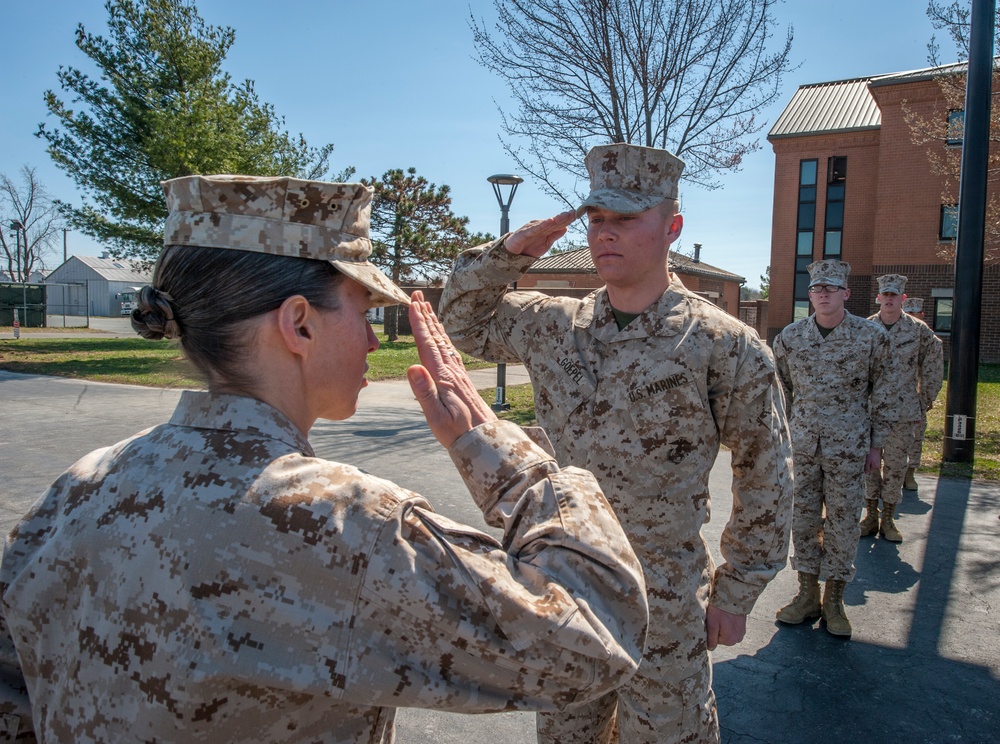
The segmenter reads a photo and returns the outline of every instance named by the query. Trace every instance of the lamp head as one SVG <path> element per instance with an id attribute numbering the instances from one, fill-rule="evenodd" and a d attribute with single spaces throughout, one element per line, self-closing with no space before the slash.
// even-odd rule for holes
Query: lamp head
<path id="1" fill-rule="evenodd" d="M 487 181 L 495 185 L 513 185 L 515 186 L 523 182 L 523 178 L 519 176 L 510 174 L 497 174 L 488 177 Z"/>

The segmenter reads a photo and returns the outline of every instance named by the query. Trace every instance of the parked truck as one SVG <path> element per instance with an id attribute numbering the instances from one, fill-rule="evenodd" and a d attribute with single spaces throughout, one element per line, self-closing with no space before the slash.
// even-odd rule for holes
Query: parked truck
<path id="1" fill-rule="evenodd" d="M 137 309 L 137 298 L 140 287 L 134 287 L 129 290 L 117 293 L 116 296 L 120 303 L 120 316 L 130 316 L 133 310 Z"/>

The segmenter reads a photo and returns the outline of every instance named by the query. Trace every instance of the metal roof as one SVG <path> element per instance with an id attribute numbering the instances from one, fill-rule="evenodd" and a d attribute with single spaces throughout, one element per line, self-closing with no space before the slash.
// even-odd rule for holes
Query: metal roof
<path id="1" fill-rule="evenodd" d="M 534 263 L 527 273 L 596 273 L 589 249 L 585 247 L 544 257 Z M 668 265 L 671 271 L 742 283 L 745 282 L 745 278 L 741 276 L 710 265 L 700 261 L 696 262 L 691 258 L 671 251 L 668 255 Z"/>
<path id="2" fill-rule="evenodd" d="M 148 284 L 151 280 L 151 270 L 145 267 L 143 262 L 126 259 L 120 259 L 82 255 L 72 256 L 95 271 L 103 278 L 112 282 L 128 282 L 143 285 Z"/>
<path id="3" fill-rule="evenodd" d="M 967 68 L 967 63 L 960 62 L 939 66 L 852 79 L 805 85 L 799 87 L 769 132 L 768 140 L 815 134 L 874 130 L 880 128 L 881 115 L 874 98 L 870 93 L 871 88 L 930 80 L 936 77 L 962 72 Z"/>
<path id="4" fill-rule="evenodd" d="M 968 66 L 966 62 L 958 62 L 939 66 L 882 75 L 872 78 L 870 82 L 870 87 L 876 87 L 929 80 L 941 76 L 965 72 Z"/>
<path id="5" fill-rule="evenodd" d="M 868 88 L 870 78 L 858 78 L 849 80 L 800 86 L 769 132 L 768 139 L 799 136 L 824 132 L 840 132 L 874 130 L 880 128 L 881 114 Z"/>

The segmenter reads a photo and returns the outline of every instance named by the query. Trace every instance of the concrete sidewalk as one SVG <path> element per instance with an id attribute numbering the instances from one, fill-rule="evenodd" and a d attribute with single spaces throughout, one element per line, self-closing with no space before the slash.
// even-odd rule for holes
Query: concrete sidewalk
<path id="1" fill-rule="evenodd" d="M 997 485 L 919 476 L 920 494 L 907 493 L 897 519 L 906 540 L 899 545 L 868 537 L 859 544 L 857 577 L 845 594 L 855 633 L 851 642 L 832 637 L 818 624 L 781 628 L 773 613 L 796 592 L 796 577 L 786 568 L 765 591 L 748 621 L 748 636 L 741 645 L 715 653 L 715 678 L 724 742 L 732 744 L 854 742 L 1000 742 L 1000 489 Z M 61 471 L 92 448 L 110 444 L 169 417 L 179 393 L 172 391 L 0 373 L 0 402 L 4 415 L 0 438 L 0 530 L 6 532 Z M 444 450 L 434 441 L 405 382 L 372 383 L 362 394 L 358 414 L 346 422 L 320 422 L 309 436 L 321 456 L 354 464 L 425 495 L 440 512 L 478 527 L 484 526 Z M 532 714 L 471 716 L 403 709 L 397 718 L 399 743 L 534 742 Z M 723 451 L 712 472 L 713 520 L 704 531 L 717 556 L 721 529 L 731 507 L 729 458 Z M 475 372 L 478 387 L 495 385 L 495 370 Z M 522 367 L 508 367 L 508 385 L 526 381 Z"/>

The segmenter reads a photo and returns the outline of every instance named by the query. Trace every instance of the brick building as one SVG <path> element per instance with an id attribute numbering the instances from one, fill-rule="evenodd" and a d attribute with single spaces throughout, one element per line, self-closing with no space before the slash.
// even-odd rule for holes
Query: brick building
<path id="1" fill-rule="evenodd" d="M 908 276 L 907 296 L 922 298 L 926 321 L 941 338 L 947 352 L 951 322 L 954 275 L 953 260 L 939 254 L 954 242 L 957 225 L 957 205 L 943 203 L 944 178 L 931 172 L 927 150 L 961 146 L 962 111 L 949 110 L 938 77 L 956 72 L 957 65 L 894 74 L 801 86 L 767 135 L 775 153 L 775 175 L 768 341 L 791 321 L 809 315 L 807 264 L 823 258 L 837 258 L 851 263 L 849 312 L 863 317 L 876 312 L 877 276 L 893 272 Z M 980 353 L 982 362 L 1000 362 L 1000 264 L 984 266 Z M 916 145 L 904 116 L 907 110 L 927 121 L 940 121 L 941 131 L 955 132 L 955 139 Z"/>
<path id="2" fill-rule="evenodd" d="M 549 294 L 565 294 L 580 297 L 585 296 L 595 289 L 603 286 L 591 259 L 589 248 L 584 248 L 546 256 L 538 260 L 518 282 L 518 288 L 531 288 L 545 291 Z M 701 244 L 695 244 L 695 257 L 689 257 L 670 251 L 668 260 L 670 270 L 678 275 L 686 288 L 705 297 L 734 316 L 739 316 L 740 302 L 740 287 L 747 281 L 743 277 L 700 261 Z"/>

